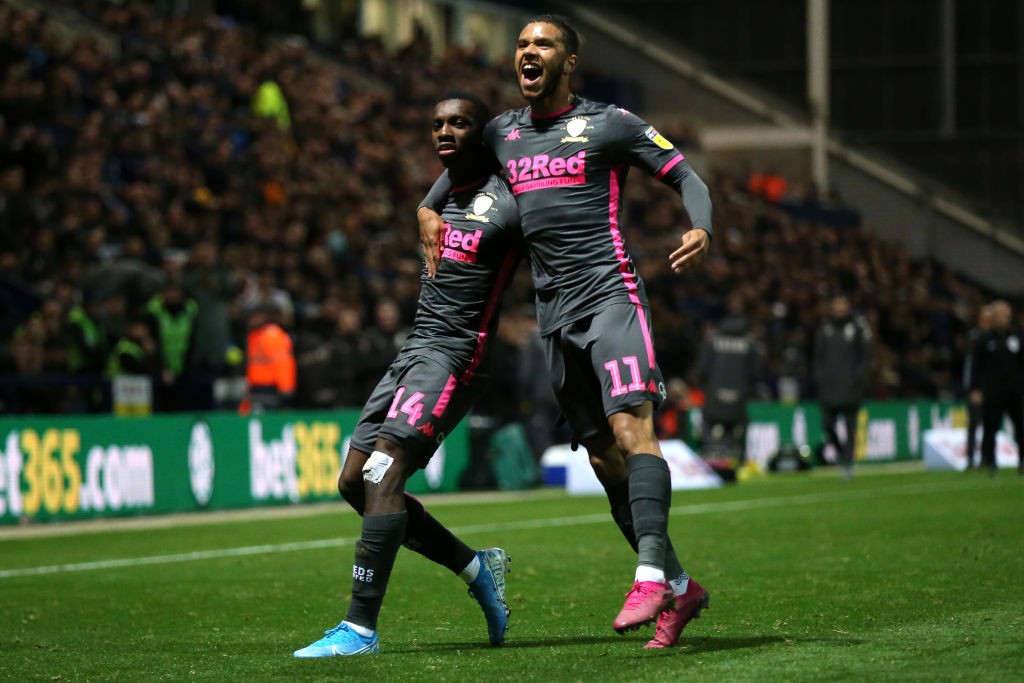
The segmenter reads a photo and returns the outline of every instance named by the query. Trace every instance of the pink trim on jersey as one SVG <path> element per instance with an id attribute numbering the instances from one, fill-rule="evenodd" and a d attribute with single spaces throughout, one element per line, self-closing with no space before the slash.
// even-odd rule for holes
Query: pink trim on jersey
<path id="1" fill-rule="evenodd" d="M 450 403 L 451 397 L 457 383 L 454 375 L 450 375 L 444 389 L 441 394 L 432 411 L 433 417 L 440 418 L 444 413 Z"/>
<path id="2" fill-rule="evenodd" d="M 679 163 L 684 160 L 684 156 L 680 153 L 664 165 L 654 176 L 656 179 L 660 179 L 666 175 L 671 169 Z"/>
<path id="3" fill-rule="evenodd" d="M 655 369 L 655 358 L 652 340 L 648 328 L 644 308 L 639 296 L 636 276 L 630 271 L 629 262 L 625 252 L 623 239 L 618 225 L 619 197 L 621 189 L 620 176 L 621 166 L 614 166 L 611 171 L 609 193 L 609 226 L 615 251 L 616 258 L 619 264 L 619 270 L 627 290 L 630 301 L 636 306 L 637 312 L 646 350 L 649 368 Z"/>
<path id="4" fill-rule="evenodd" d="M 472 358 L 461 378 L 462 383 L 468 384 L 480 363 L 488 340 L 488 327 L 517 262 L 517 253 L 511 249 L 506 255 L 497 275 L 491 294 L 488 300 L 481 318 L 477 333 L 477 344 Z"/>

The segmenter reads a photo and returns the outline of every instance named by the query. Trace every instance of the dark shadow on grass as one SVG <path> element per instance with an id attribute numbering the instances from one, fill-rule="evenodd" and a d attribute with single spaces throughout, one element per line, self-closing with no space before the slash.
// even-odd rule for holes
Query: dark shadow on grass
<path id="1" fill-rule="evenodd" d="M 753 649 L 785 643 L 787 639 L 781 636 L 771 635 L 773 636 L 715 637 L 710 636 L 704 637 L 695 637 L 685 638 L 680 644 L 673 648 L 662 650 L 668 652 L 677 652 L 681 654 L 690 654 L 716 652 L 722 652 L 734 650 Z"/>
<path id="2" fill-rule="evenodd" d="M 493 646 L 479 641 L 467 642 L 454 642 L 432 643 L 422 642 L 415 646 L 406 646 L 397 648 L 389 647 L 387 652 L 401 652 L 406 653 L 430 651 L 435 652 L 458 650 L 495 650 L 525 648 L 580 645 L 587 645 L 625 642 L 624 638 L 614 635 L 608 636 L 586 636 L 553 638 L 541 640 L 507 640 L 502 646 Z"/>
<path id="3" fill-rule="evenodd" d="M 745 649 L 753 649 L 786 643 L 799 644 L 814 643 L 851 645 L 862 644 L 867 641 L 854 639 L 826 638 L 788 638 L 781 636 L 773 635 L 767 636 L 733 637 L 705 637 L 687 638 L 676 647 L 662 650 L 659 652 L 686 654 L 696 654 Z"/>
<path id="4" fill-rule="evenodd" d="M 577 647 L 583 645 L 634 645 L 639 651 L 648 639 L 626 636 L 608 635 L 606 636 L 570 636 L 555 638 L 520 640 L 516 639 L 508 640 L 500 647 L 493 647 L 478 641 L 470 642 L 421 643 L 415 646 L 388 647 L 387 652 L 394 653 L 439 652 L 457 650 L 492 650 L 563 647 Z M 781 636 L 752 636 L 748 637 L 715 637 L 689 638 L 677 647 L 658 651 L 666 653 L 676 653 L 680 655 L 758 648 L 784 643 L 788 640 Z M 645 651 L 645 653 L 654 653 L 657 651 Z"/>

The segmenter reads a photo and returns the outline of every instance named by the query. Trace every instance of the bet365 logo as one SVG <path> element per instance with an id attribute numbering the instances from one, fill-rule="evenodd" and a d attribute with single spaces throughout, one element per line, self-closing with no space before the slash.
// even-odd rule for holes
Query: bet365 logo
<path id="1" fill-rule="evenodd" d="M 373 579 L 374 570 L 354 565 L 353 568 L 353 579 L 359 581 L 367 583 L 371 583 Z"/>

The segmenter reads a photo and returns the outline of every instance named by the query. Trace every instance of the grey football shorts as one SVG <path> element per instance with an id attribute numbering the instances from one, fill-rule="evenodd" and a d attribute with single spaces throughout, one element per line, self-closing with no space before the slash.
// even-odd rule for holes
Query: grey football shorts
<path id="1" fill-rule="evenodd" d="M 658 406 L 665 398 L 664 379 L 655 359 L 649 309 L 639 305 L 618 303 L 609 305 L 599 312 L 570 323 L 541 338 L 556 397 L 576 439 L 583 440 L 611 432 L 607 417 L 650 400 Z"/>
<path id="2" fill-rule="evenodd" d="M 397 357 L 366 402 L 352 436 L 350 448 L 368 454 L 372 453 L 378 436 L 400 445 L 424 467 L 438 446 L 477 401 L 485 387 L 485 380 L 477 374 L 466 384 L 435 360 L 424 356 L 410 355 Z"/>

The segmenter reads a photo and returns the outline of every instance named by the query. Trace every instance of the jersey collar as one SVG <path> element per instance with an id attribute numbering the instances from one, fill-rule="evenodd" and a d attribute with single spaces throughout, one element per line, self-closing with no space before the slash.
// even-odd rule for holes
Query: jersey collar
<path id="1" fill-rule="evenodd" d="M 487 175 L 483 175 L 468 183 L 455 187 L 453 186 L 449 193 L 453 195 L 457 193 L 475 189 L 483 185 L 486 181 L 488 177 Z"/>
<path id="2" fill-rule="evenodd" d="M 568 105 L 562 109 L 550 114 L 542 115 L 536 114 L 530 107 L 530 113 L 531 119 L 538 120 L 551 119 L 560 116 L 574 108 L 578 101 L 578 97 L 572 94 L 572 99 Z"/>

